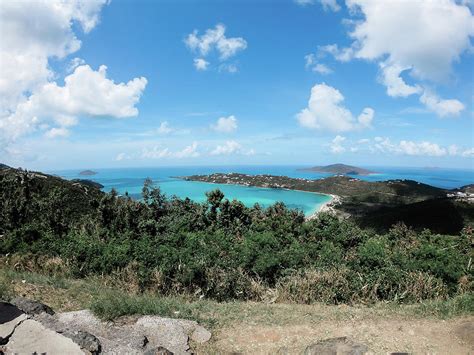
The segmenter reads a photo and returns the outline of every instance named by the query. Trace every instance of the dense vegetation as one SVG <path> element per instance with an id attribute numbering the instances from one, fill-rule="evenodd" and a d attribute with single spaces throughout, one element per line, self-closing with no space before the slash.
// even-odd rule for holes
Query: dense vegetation
<path id="1" fill-rule="evenodd" d="M 333 176 L 316 180 L 267 175 L 249 175 L 237 173 L 224 174 L 220 173 L 215 173 L 210 175 L 194 175 L 183 178 L 187 180 L 229 184 L 236 184 L 275 188 L 283 188 L 338 195 L 341 201 L 332 207 L 340 216 L 349 217 L 358 225 L 363 228 L 369 228 L 381 233 L 386 233 L 396 222 L 402 222 L 408 226 L 420 232 L 424 229 L 429 229 L 434 232 L 444 234 L 459 234 L 465 226 L 474 227 L 474 204 L 451 198 L 446 198 L 447 194 L 452 194 L 456 192 L 469 192 L 473 187 L 469 185 L 455 190 L 447 190 L 410 180 L 394 180 L 371 182 L 345 176 Z"/>
<path id="2" fill-rule="evenodd" d="M 371 302 L 382 300 L 414 302 L 426 299 L 445 299 L 454 295 L 471 293 L 473 289 L 472 250 L 473 230 L 465 227 L 459 235 L 437 235 L 429 231 L 415 232 L 403 225 L 396 225 L 387 233 L 381 234 L 361 229 L 352 223 L 324 214 L 308 222 L 300 211 L 289 210 L 281 203 L 266 209 L 256 206 L 248 208 L 238 201 L 228 201 L 219 190 L 209 191 L 207 202 L 202 204 L 163 195 L 149 180 L 145 181 L 140 202 L 127 196 L 118 196 L 116 192 L 104 193 L 92 186 L 63 180 L 52 176 L 13 169 L 2 169 L 0 173 L 0 255 L 8 256 L 14 265 L 29 270 L 63 274 L 78 278 L 94 275 L 107 275 L 137 292 L 150 291 L 165 295 L 184 294 L 221 300 L 241 299 L 268 300 L 308 303 L 319 301 L 332 303 Z"/>

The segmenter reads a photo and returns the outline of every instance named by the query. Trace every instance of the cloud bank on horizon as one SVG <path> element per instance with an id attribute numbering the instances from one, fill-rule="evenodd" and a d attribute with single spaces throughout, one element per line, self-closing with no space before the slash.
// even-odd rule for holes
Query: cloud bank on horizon
<path id="1" fill-rule="evenodd" d="M 383 164 L 388 156 L 398 165 L 442 165 L 474 168 L 473 52 L 474 20 L 472 3 L 458 0 L 415 1 L 339 0 L 281 0 L 270 15 L 267 3 L 216 5 L 211 12 L 209 6 L 193 6 L 181 16 L 178 5 L 145 3 L 141 6 L 105 0 L 35 0 L 0 3 L 0 151 L 6 163 L 36 167 L 115 166 L 168 164 L 311 163 L 338 159 Z M 128 25 L 121 20 L 132 11 L 138 20 Z M 248 14 L 245 21 L 235 14 L 242 11 Z M 274 20 L 285 15 L 284 27 Z"/>

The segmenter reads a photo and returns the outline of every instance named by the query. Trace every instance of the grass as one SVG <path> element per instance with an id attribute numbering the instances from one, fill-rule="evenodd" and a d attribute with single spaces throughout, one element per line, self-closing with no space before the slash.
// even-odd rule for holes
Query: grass
<path id="1" fill-rule="evenodd" d="M 474 294 L 466 294 L 444 301 L 423 302 L 411 305 L 402 305 L 392 302 L 380 302 L 370 306 L 327 305 L 319 303 L 309 305 L 276 303 L 270 304 L 259 302 L 218 302 L 204 299 L 200 300 L 192 300 L 181 297 L 166 297 L 150 294 L 138 294 L 128 293 L 119 288 L 107 285 L 106 279 L 96 278 L 76 280 L 27 272 L 18 272 L 4 267 L 0 272 L 0 298 L 7 299 L 15 294 L 39 300 L 49 305 L 57 311 L 69 311 L 90 308 L 95 315 L 104 320 L 113 320 L 122 316 L 137 315 L 159 315 L 164 317 L 189 319 L 197 321 L 212 329 L 242 322 L 258 325 L 291 325 L 303 323 L 316 324 L 323 320 L 339 320 L 376 319 L 389 317 L 402 319 L 431 318 L 445 319 L 474 314 Z"/>

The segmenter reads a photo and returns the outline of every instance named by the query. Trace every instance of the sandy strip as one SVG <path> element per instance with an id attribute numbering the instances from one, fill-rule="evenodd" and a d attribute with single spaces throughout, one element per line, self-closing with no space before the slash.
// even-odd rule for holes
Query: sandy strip
<path id="1" fill-rule="evenodd" d="M 341 197 L 337 195 L 325 193 L 323 194 L 331 197 L 332 198 L 328 201 L 323 203 L 319 208 L 319 209 L 306 218 L 306 220 L 311 220 L 317 217 L 318 214 L 322 212 L 335 212 L 334 207 L 336 205 L 340 203 L 341 201 Z"/>

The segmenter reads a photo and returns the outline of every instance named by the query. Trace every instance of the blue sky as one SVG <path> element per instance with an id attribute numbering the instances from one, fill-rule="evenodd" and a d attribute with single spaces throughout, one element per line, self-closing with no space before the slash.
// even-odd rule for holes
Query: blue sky
<path id="1" fill-rule="evenodd" d="M 474 168 L 473 53 L 474 18 L 469 2 L 441 0 L 432 2 L 395 0 L 390 2 L 364 0 L 190 1 L 70 1 L 60 9 L 51 0 L 0 4 L 0 34 L 7 40 L 0 44 L 0 95 L 0 149 L 5 163 L 35 169 L 189 165 L 248 164 L 320 164 L 342 162 L 362 165 L 427 166 Z"/>

